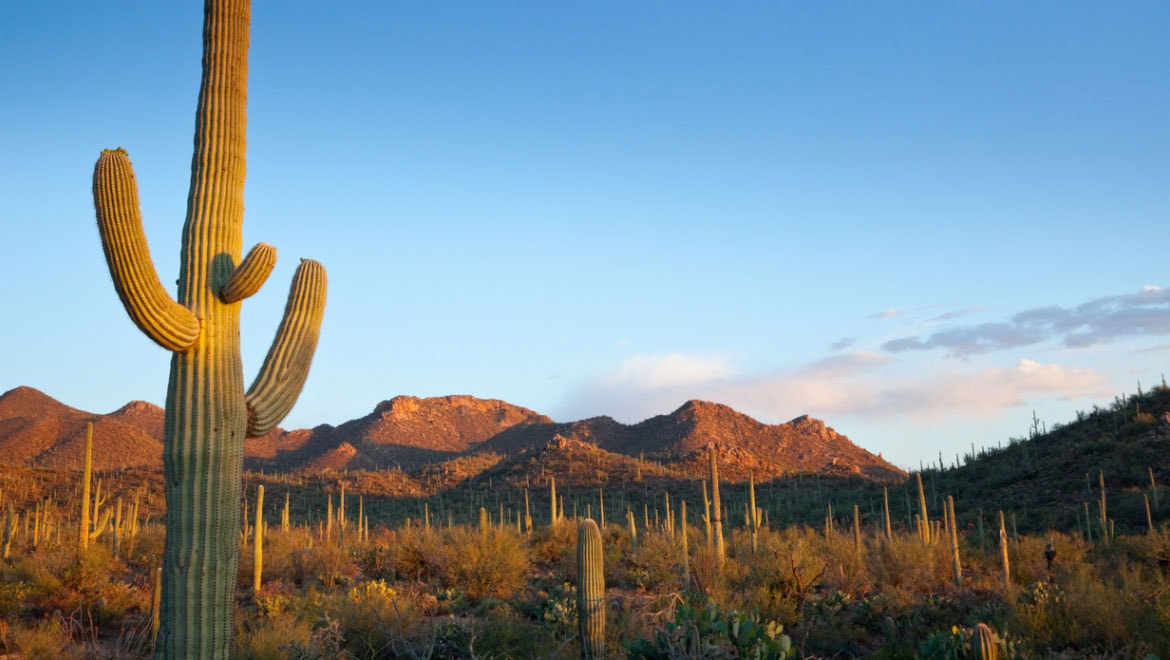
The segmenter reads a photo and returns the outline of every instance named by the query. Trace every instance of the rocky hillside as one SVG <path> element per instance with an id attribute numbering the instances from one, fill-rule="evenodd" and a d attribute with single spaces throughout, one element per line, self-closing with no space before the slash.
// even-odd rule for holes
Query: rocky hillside
<path id="1" fill-rule="evenodd" d="M 690 400 L 671 413 L 628 426 L 605 416 L 561 424 L 530 410 L 501 401 L 462 396 L 424 398 L 400 396 L 378 404 L 369 415 L 334 426 L 287 431 L 280 429 L 245 443 L 245 464 L 249 469 L 272 471 L 400 468 L 411 473 L 426 466 L 493 464 L 508 457 L 528 456 L 567 441 L 586 445 L 613 456 L 637 457 L 688 475 L 704 471 L 708 446 L 715 446 L 723 473 L 730 480 L 746 479 L 748 471 L 762 477 L 799 473 L 855 475 L 881 480 L 900 479 L 904 472 L 855 444 L 820 421 L 804 415 L 785 424 L 767 425 L 721 404 Z M 0 396 L 0 464 L 63 468 L 80 467 L 86 421 L 95 423 L 95 466 L 99 469 L 160 465 L 163 410 L 151 404 L 134 401 L 106 416 L 73 409 L 32 388 L 20 387 Z"/>

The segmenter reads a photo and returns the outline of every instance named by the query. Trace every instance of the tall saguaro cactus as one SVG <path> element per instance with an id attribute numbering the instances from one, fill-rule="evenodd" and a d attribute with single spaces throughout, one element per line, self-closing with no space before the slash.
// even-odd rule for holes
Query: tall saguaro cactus
<path id="1" fill-rule="evenodd" d="M 304 385 L 315 348 L 325 303 L 326 275 L 320 263 L 303 259 L 295 274 L 283 318 L 256 380 L 245 392 L 239 341 L 240 301 L 259 291 L 275 264 L 275 249 L 261 242 L 243 257 L 242 234 L 246 139 L 246 106 L 250 13 L 250 0 L 205 0 L 202 78 L 197 108 L 191 183 L 183 232 L 177 299 L 172 299 L 162 285 L 149 254 L 140 215 L 135 177 L 127 154 L 122 148 L 103 151 L 95 166 L 93 190 L 101 241 L 115 288 L 131 319 L 149 338 L 172 352 L 164 431 L 164 462 L 167 534 L 164 552 L 158 657 L 228 657 L 233 626 L 233 598 L 238 562 L 237 532 L 240 525 L 241 474 L 244 438 L 265 435 L 288 413 Z"/>
<path id="2" fill-rule="evenodd" d="M 593 519 L 585 518 L 578 525 L 577 565 L 578 569 L 578 621 L 581 656 L 582 660 L 591 660 L 595 658 L 603 658 L 605 654 L 605 623 L 606 613 L 602 541 L 600 531 Z"/>

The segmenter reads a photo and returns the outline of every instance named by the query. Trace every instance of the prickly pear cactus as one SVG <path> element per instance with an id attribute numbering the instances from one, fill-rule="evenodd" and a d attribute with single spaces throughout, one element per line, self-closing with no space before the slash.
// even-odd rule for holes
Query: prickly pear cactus
<path id="1" fill-rule="evenodd" d="M 233 602 L 238 560 L 237 534 L 240 527 L 241 474 L 244 438 L 265 435 L 288 413 L 306 381 L 325 306 L 326 276 L 321 264 L 303 259 L 295 274 L 282 321 L 257 378 L 245 392 L 239 341 L 240 301 L 257 292 L 274 268 L 275 249 L 261 242 L 244 257 L 242 239 L 250 4 L 248 0 L 206 0 L 203 36 L 203 72 L 196 115 L 195 148 L 185 224 L 183 228 L 177 299 L 172 299 L 162 285 L 149 254 L 140 215 L 136 181 L 128 155 L 122 148 L 103 151 L 95 166 L 93 192 L 101 241 L 116 291 L 133 322 L 151 339 L 172 353 L 164 429 L 164 463 L 167 531 L 162 568 L 161 623 L 156 646 L 156 657 L 189 658 L 228 657 L 233 626 Z"/>

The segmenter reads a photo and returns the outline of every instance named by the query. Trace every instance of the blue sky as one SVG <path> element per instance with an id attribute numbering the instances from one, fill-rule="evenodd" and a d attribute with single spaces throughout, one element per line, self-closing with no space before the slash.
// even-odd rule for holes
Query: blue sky
<path id="1" fill-rule="evenodd" d="M 1026 434 L 1033 410 L 1049 424 L 1160 380 L 1170 354 L 1170 297 L 1163 234 L 1170 208 L 1169 6 L 1160 2 L 950 2 L 257 2 L 253 10 L 245 244 L 272 242 L 282 257 L 265 290 L 244 304 L 242 331 L 246 379 L 256 372 L 276 328 L 297 257 L 319 258 L 330 272 L 330 297 L 315 365 L 285 428 L 341 423 L 396 395 L 466 394 L 507 400 L 564 421 L 605 414 L 629 423 L 670 411 L 691 397 L 723 402 L 769 423 L 809 413 L 904 467 Z M 134 329 L 118 302 L 101 255 L 90 193 L 91 170 L 101 148 L 124 146 L 135 164 L 152 254 L 164 283 L 176 278 L 198 86 L 202 11 L 197 3 L 0 2 L 0 150 L 1 277 L 6 305 L 0 336 L 0 390 L 27 384 L 86 411 L 108 412 L 133 399 L 163 402 L 169 356 Z"/>

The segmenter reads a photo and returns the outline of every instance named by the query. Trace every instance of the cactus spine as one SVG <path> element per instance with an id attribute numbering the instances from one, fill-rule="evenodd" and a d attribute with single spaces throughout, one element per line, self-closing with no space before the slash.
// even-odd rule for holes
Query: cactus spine
<path id="1" fill-rule="evenodd" d="M 599 529 L 592 519 L 587 518 L 579 522 L 577 556 L 578 582 L 577 604 L 581 657 L 585 659 L 603 658 L 605 654 L 605 623 L 606 613 L 603 562 L 602 541 Z"/>
<path id="2" fill-rule="evenodd" d="M 183 232 L 177 299 L 172 299 L 162 285 L 149 254 L 142 225 L 134 173 L 125 150 L 103 150 L 94 169 L 93 192 L 102 245 L 116 291 L 131 319 L 150 339 L 172 352 L 164 429 L 166 524 L 159 637 L 155 652 L 158 657 L 227 657 L 232 643 L 234 586 L 237 569 L 243 439 L 265 435 L 287 414 L 302 389 L 316 345 L 325 303 L 326 275 L 319 263 L 303 259 L 295 274 L 283 318 L 256 380 L 245 392 L 239 338 L 240 300 L 255 292 L 270 274 L 275 255 L 272 246 L 258 244 L 245 259 L 242 254 L 243 195 L 246 153 L 246 110 L 250 8 L 248 0 L 205 0 L 203 40 L 203 71 L 197 108 L 191 183 Z"/>

